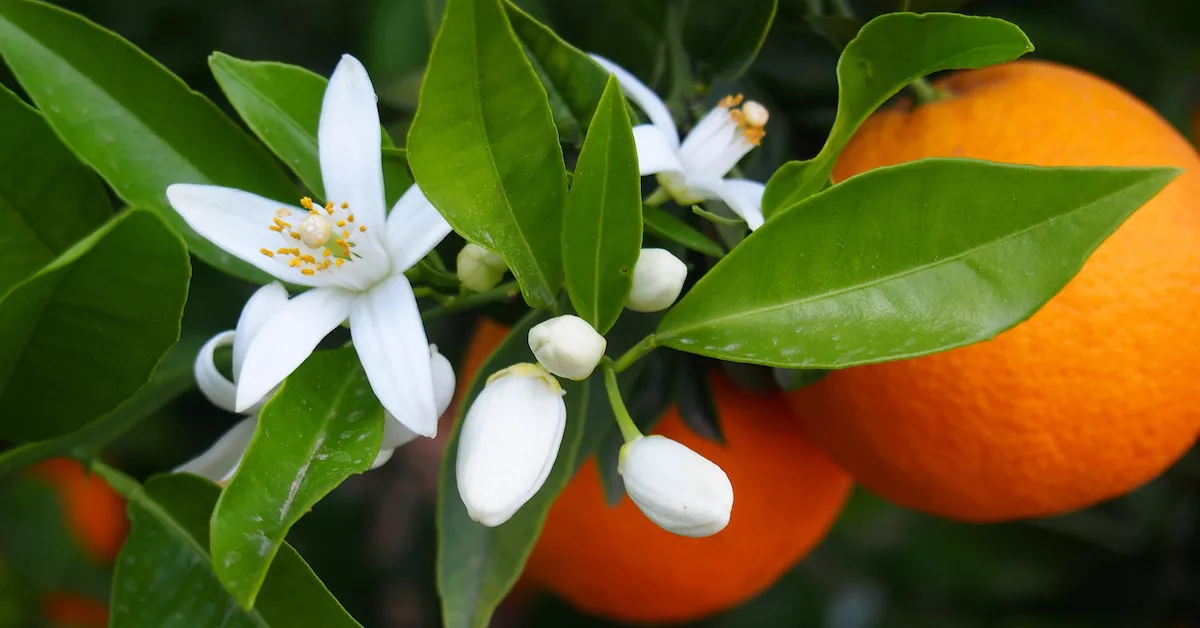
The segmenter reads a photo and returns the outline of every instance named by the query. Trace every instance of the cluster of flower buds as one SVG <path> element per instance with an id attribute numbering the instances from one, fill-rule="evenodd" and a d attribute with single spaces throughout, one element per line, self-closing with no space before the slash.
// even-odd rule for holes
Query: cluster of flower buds
<path id="1" fill-rule="evenodd" d="M 466 414 L 461 430 L 456 465 L 459 493 L 471 518 L 489 527 L 503 524 L 541 489 L 555 462 L 567 421 L 563 390 L 555 376 L 577 381 L 589 378 L 603 359 L 608 341 L 588 323 L 575 315 L 560 315 L 530 328 L 527 342 L 538 364 L 520 363 L 493 374 Z M 733 488 L 726 474 L 716 465 L 680 443 L 661 436 L 636 435 L 621 448 L 619 467 L 627 492 L 639 509 L 654 523 L 675 534 L 696 537 L 707 536 L 722 530 L 729 521 L 733 500 Z M 666 309 L 678 298 L 688 271 L 684 263 L 664 249 L 643 249 L 634 271 L 633 286 L 625 306 L 630 310 L 648 312 Z M 461 278 L 463 261 L 484 259 L 465 250 L 459 257 Z M 474 272 L 484 265 L 472 261 Z M 623 430 L 637 431 L 631 422 Z"/>

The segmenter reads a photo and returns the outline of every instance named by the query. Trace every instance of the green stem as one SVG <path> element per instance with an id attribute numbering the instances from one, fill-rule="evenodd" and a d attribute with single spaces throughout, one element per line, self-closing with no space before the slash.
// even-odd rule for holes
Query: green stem
<path id="1" fill-rule="evenodd" d="M 940 100 L 946 97 L 947 93 L 934 87 L 926 78 L 921 77 L 911 82 L 909 86 L 913 91 L 917 99 L 920 104 L 929 104 Z"/>
<path id="2" fill-rule="evenodd" d="M 616 371 L 612 359 L 604 358 L 601 364 L 608 398 L 619 429 L 625 442 L 629 443 L 643 436 L 629 414 L 621 396 L 616 377 Z"/>
<path id="3" fill-rule="evenodd" d="M 460 297 L 449 297 L 445 303 L 425 311 L 422 314 L 422 321 L 427 322 L 454 313 L 497 302 L 508 300 L 519 294 L 520 290 L 517 281 L 511 281 L 484 292 L 471 294 Z"/>
<path id="4" fill-rule="evenodd" d="M 625 370 L 637 361 L 648 354 L 657 347 L 657 339 L 655 335 L 651 334 L 644 338 L 618 358 L 613 365 L 615 372 L 619 373 Z"/>
<path id="5" fill-rule="evenodd" d="M 670 194 L 663 188 L 659 187 L 652 193 L 643 200 L 643 205 L 654 207 L 657 207 L 670 200 Z"/>
<path id="6" fill-rule="evenodd" d="M 105 480 L 116 492 L 125 497 L 127 501 L 134 502 L 144 505 L 150 501 L 146 497 L 142 485 L 130 476 L 121 471 L 106 464 L 97 458 L 90 463 L 91 471 Z M 157 504 L 153 505 L 157 508 Z"/>
<path id="7" fill-rule="evenodd" d="M 437 301 L 440 305 L 444 306 L 453 302 L 457 297 L 440 292 L 430 287 L 422 286 L 413 288 L 413 293 L 416 298 L 431 298 Z"/>

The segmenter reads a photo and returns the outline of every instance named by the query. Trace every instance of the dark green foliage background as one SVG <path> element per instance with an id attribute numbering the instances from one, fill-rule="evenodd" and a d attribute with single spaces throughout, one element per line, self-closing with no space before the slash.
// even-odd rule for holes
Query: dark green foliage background
<path id="1" fill-rule="evenodd" d="M 858 490 L 827 541 L 774 587 L 741 608 L 697 624 L 702 626 L 957 627 L 1193 626 L 1200 620 L 1200 459 L 1193 452 L 1160 479 L 1133 494 L 1089 510 L 1049 520 L 997 525 L 962 525 L 899 509 Z M 59 3 L 125 36 L 234 115 L 210 73 L 206 57 L 216 49 L 242 59 L 284 61 L 327 75 L 343 51 L 359 55 L 373 74 L 392 136 L 402 138 L 415 108 L 418 81 L 440 6 L 439 0 L 307 0 L 72 0 Z M 404 449 L 384 470 L 350 479 L 296 525 L 289 540 L 354 616 L 366 626 L 436 626 L 439 622 L 434 574 L 434 507 L 430 461 L 440 444 Z M 1171 0 L 978 0 L 963 3 L 911 1 L 910 5 L 1001 17 L 1018 24 L 1038 48 L 1031 57 L 1063 61 L 1105 76 L 1145 99 L 1186 134 L 1200 89 L 1200 3 Z M 761 181 L 787 159 L 814 156 L 833 122 L 837 49 L 806 20 L 813 4 L 825 4 L 830 17 L 815 25 L 835 39 L 854 26 L 835 11 L 844 4 L 861 20 L 902 3 L 870 0 L 846 3 L 781 0 L 774 27 L 739 88 L 772 107 L 771 132 L 747 172 Z M 32 613 L 38 593 L 52 587 L 102 596 L 107 576 L 80 556 L 65 556 L 61 516 L 43 490 L 12 478 L 0 484 L 0 627 L 38 625 Z M 616 58 L 664 91 L 670 87 L 662 51 L 648 35 L 664 17 L 649 0 L 528 0 L 519 4 L 579 46 Z M 192 391 L 119 440 L 111 452 L 119 466 L 137 477 L 169 469 L 211 442 L 234 422 Z M 182 340 L 198 340 L 232 326 L 253 287 L 195 263 Z M 528 604 L 503 606 L 494 621 L 497 626 L 608 626 L 607 622 L 583 617 L 550 598 L 533 598 Z M 457 362 L 470 317 L 440 319 L 428 332 L 443 352 Z M 639 27 L 623 32 L 608 22 L 635 19 Z M 462 242 L 451 238 L 442 247 L 448 259 Z M 516 311 L 500 308 L 488 313 L 508 321 Z M 7 69 L 0 67 L 0 83 L 16 88 Z M 24 566 L 40 562 L 35 579 Z M 598 10 L 605 20 L 584 19 Z"/>

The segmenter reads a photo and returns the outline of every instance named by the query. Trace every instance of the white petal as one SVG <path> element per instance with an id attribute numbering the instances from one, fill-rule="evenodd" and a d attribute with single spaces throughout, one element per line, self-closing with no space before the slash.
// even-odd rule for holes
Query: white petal
<path id="1" fill-rule="evenodd" d="M 456 388 L 456 377 L 452 366 L 449 360 L 438 352 L 436 345 L 430 345 L 431 363 L 436 408 L 439 417 L 447 411 L 453 399 Z"/>
<path id="2" fill-rule="evenodd" d="M 423 258 L 451 231 L 451 227 L 423 194 L 415 182 L 398 200 L 387 219 L 386 232 L 386 245 L 391 259 L 393 272 L 401 273 L 410 268 Z"/>
<path id="3" fill-rule="evenodd" d="M 280 283 L 271 283 L 260 288 L 246 302 L 237 323 L 236 334 L 233 343 L 233 376 L 235 382 L 239 379 L 246 353 L 252 339 L 261 329 L 266 322 L 288 303 L 288 295 L 286 290 Z"/>
<path id="4" fill-rule="evenodd" d="M 625 96 L 637 104 L 647 116 L 652 124 L 660 129 L 669 141 L 672 149 L 677 150 L 679 146 L 679 136 L 673 117 L 662 99 L 652 90 L 629 72 L 611 61 L 592 53 L 591 58 L 609 72 L 615 76 Z"/>
<path id="5" fill-rule="evenodd" d="M 355 300 L 355 293 L 337 288 L 318 288 L 296 296 L 266 322 L 250 343 L 237 386 L 237 407 L 240 412 L 257 403 L 297 368 L 305 360 L 328 333 L 346 319 Z"/>
<path id="6" fill-rule="evenodd" d="M 214 354 L 217 347 L 233 345 L 235 341 L 235 331 L 225 331 L 213 337 L 204 344 L 197 355 L 194 364 L 194 372 L 198 388 L 216 406 L 231 413 L 235 411 L 235 384 L 224 377 L 217 368 L 214 362 Z"/>
<path id="7" fill-rule="evenodd" d="M 718 466 L 681 443 L 661 436 L 653 435 L 636 439 L 622 447 L 618 469 L 628 494 L 641 511 L 657 525 L 678 535 L 692 537 L 705 537 L 720 531 L 728 524 L 733 504 L 733 488 L 725 472 Z"/>
<path id="8" fill-rule="evenodd" d="M 384 433 L 382 438 L 380 450 L 370 469 L 375 469 L 384 465 L 392 458 L 395 451 L 400 447 L 415 439 L 418 435 L 405 427 L 392 415 L 385 411 L 384 424 Z"/>
<path id="9" fill-rule="evenodd" d="M 653 125 L 637 125 L 633 130 L 640 174 L 646 175 L 669 171 L 674 172 L 681 172 L 683 168 L 676 153 L 676 149 L 666 135 L 657 127 Z"/>
<path id="10" fill-rule="evenodd" d="M 740 217 L 744 220 L 752 231 L 761 226 L 764 221 L 761 207 L 765 184 L 745 179 L 719 179 L 707 177 L 689 177 L 687 181 L 688 188 L 697 192 L 710 199 L 718 199 L 723 201 Z"/>
<path id="11" fill-rule="evenodd" d="M 564 432 L 566 411 L 561 389 L 553 378 L 541 368 L 530 364 L 518 364 L 496 375 L 476 398 L 464 419 L 459 437 L 456 471 L 459 493 L 472 519 L 488 526 L 496 526 L 505 522 L 540 489 L 552 469 Z"/>
<path id="12" fill-rule="evenodd" d="M 374 470 L 379 468 L 386 464 L 393 456 L 396 450 L 394 449 L 382 449 L 382 447 L 376 458 L 371 465 L 370 469 Z"/>
<path id="13" fill-rule="evenodd" d="M 231 478 L 237 469 L 254 433 L 258 417 L 246 417 L 224 434 L 207 450 L 200 455 L 175 469 L 175 472 L 194 474 L 217 483 L 224 482 Z"/>
<path id="14" fill-rule="evenodd" d="M 362 223 L 376 229 L 384 228 L 385 202 L 382 172 L 381 131 L 375 91 L 366 70 L 358 60 L 349 55 L 343 55 L 330 80 L 323 99 L 318 132 L 319 157 L 327 201 L 339 204 L 346 202 Z"/>
<path id="15" fill-rule="evenodd" d="M 305 286 L 329 285 L 329 273 L 307 276 L 277 259 L 264 255 L 260 249 L 274 250 L 286 244 L 279 234 L 268 229 L 273 222 L 276 210 L 289 207 L 275 201 L 244 191 L 216 186 L 188 184 L 173 184 L 166 189 L 167 197 L 172 206 L 198 234 L 232 255 L 283 281 Z M 294 212 L 303 213 L 298 207 Z"/>
<path id="16" fill-rule="evenodd" d="M 372 388 L 384 407 L 409 429 L 423 436 L 432 437 L 436 435 L 438 414 L 436 408 L 429 348 L 420 314 L 410 285 L 403 274 L 390 277 L 356 299 L 350 312 L 351 332 L 357 352 Z"/>

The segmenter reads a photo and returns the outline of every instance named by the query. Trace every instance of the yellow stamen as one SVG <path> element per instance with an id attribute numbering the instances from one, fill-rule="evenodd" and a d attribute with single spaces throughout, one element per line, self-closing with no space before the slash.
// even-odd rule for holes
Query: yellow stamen
<path id="1" fill-rule="evenodd" d="M 718 106 L 728 109 L 738 106 L 743 101 L 743 95 L 739 93 L 740 94 L 726 96 L 718 102 Z"/>
<path id="2" fill-rule="evenodd" d="M 316 264 L 315 258 L 311 255 L 305 254 L 298 257 L 303 261 L 310 264 Z"/>
<path id="3" fill-rule="evenodd" d="M 342 237 L 345 238 L 349 238 L 350 236 L 350 232 L 348 231 L 343 231 L 342 233 Z"/>
<path id="4" fill-rule="evenodd" d="M 275 253 L 265 248 L 261 248 L 260 251 L 262 254 L 268 257 L 274 257 Z"/>
<path id="5" fill-rule="evenodd" d="M 300 201 L 300 204 L 304 209 L 311 210 L 313 209 L 313 203 L 311 198 L 307 197 L 303 197 Z"/>
<path id="6" fill-rule="evenodd" d="M 301 239 L 301 235 L 297 232 L 293 232 L 288 233 L 290 237 L 296 240 L 300 240 Z"/>
<path id="7" fill-rule="evenodd" d="M 348 202 L 343 202 L 340 207 L 343 209 L 348 209 L 349 207 L 349 206 Z"/>
<path id="8" fill-rule="evenodd" d="M 336 223 L 337 227 L 342 228 L 340 227 L 345 227 L 346 223 L 346 221 L 342 220 L 338 220 Z"/>
<path id="9" fill-rule="evenodd" d="M 329 214 L 333 214 L 334 212 L 334 205 L 332 202 L 328 202 L 325 207 L 326 212 Z"/>
<path id="10" fill-rule="evenodd" d="M 336 268 L 337 267 L 341 267 L 346 259 L 340 258 L 338 258 L 335 263 Z"/>
<path id="11" fill-rule="evenodd" d="M 282 232 L 283 228 L 277 225 L 270 225 L 268 228 L 273 231 L 278 232 Z"/>
<path id="12" fill-rule="evenodd" d="M 367 230 L 367 226 L 365 225 L 363 225 L 359 227 L 359 231 L 362 232 L 368 231 Z"/>
<path id="13" fill-rule="evenodd" d="M 301 269 L 301 273 L 307 276 L 310 276 L 314 274 L 314 270 L 310 268 L 303 268 L 305 269 Z"/>
<path id="14" fill-rule="evenodd" d="M 301 260 L 297 258 L 294 258 L 289 261 L 288 265 L 291 267 L 297 267 L 297 266 L 301 265 Z"/>
<path id="15" fill-rule="evenodd" d="M 347 221 L 352 223 L 355 219 L 354 214 L 353 215 L 352 213 L 347 216 Z"/>
<path id="16" fill-rule="evenodd" d="M 289 223 L 284 221 L 277 216 L 274 220 L 274 224 L 282 228 L 290 228 L 292 225 Z"/>
<path id="17" fill-rule="evenodd" d="M 322 257 L 327 257 L 331 255 L 332 252 L 328 249 L 325 249 L 322 254 L 324 256 Z"/>

